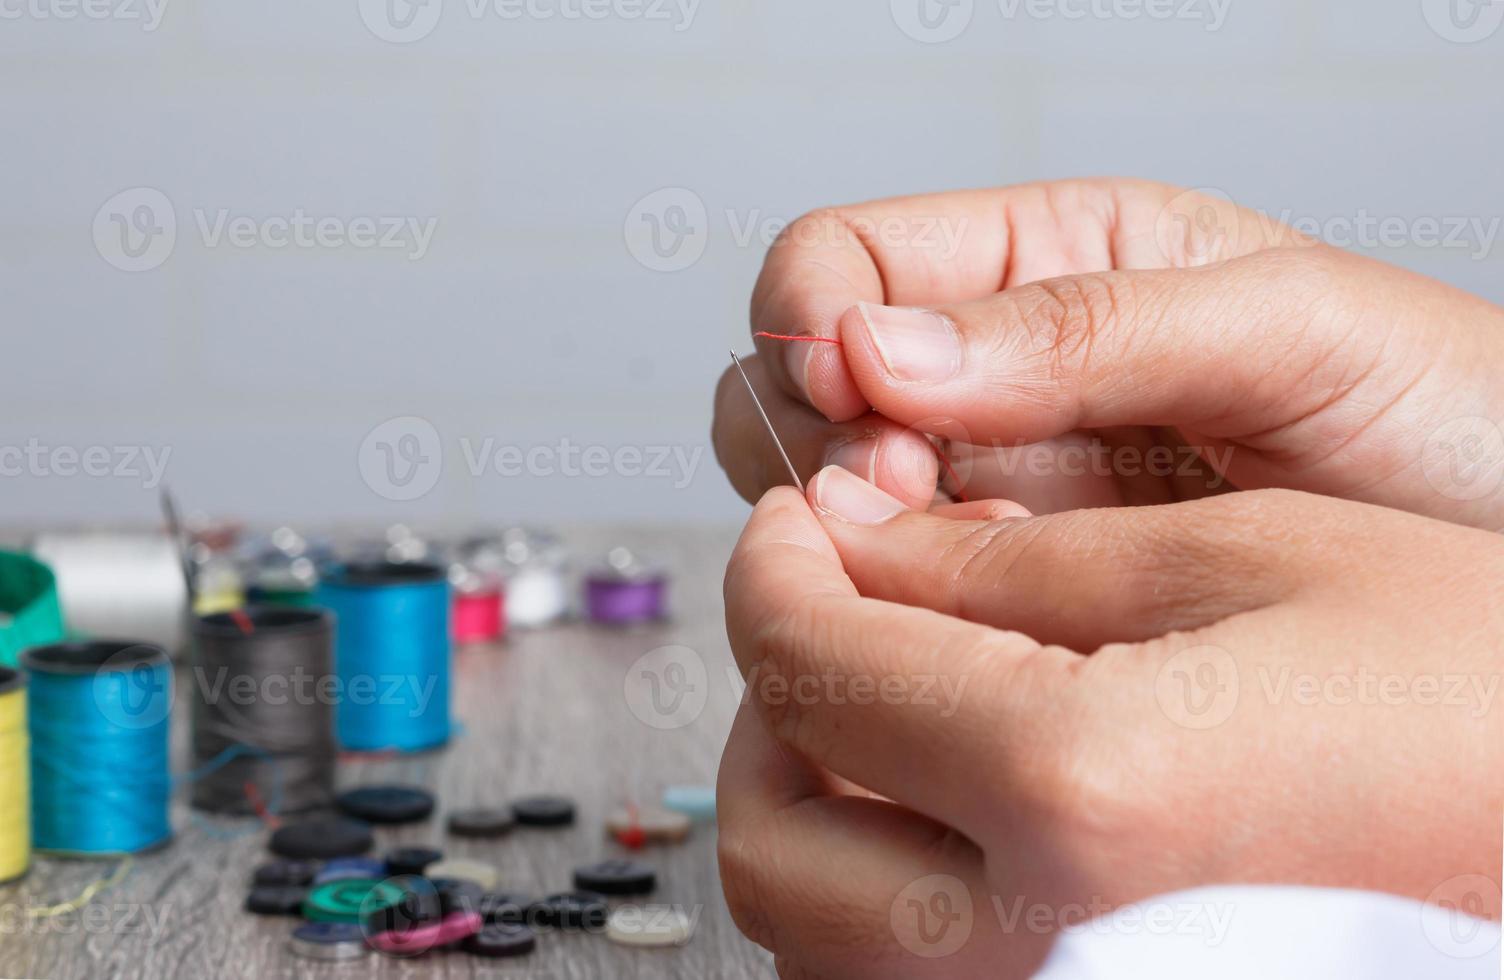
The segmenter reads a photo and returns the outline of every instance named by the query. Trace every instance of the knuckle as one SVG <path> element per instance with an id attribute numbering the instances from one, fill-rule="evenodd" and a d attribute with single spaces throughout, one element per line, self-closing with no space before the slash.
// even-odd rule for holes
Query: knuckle
<path id="1" fill-rule="evenodd" d="M 1142 304 L 1133 279 L 1115 272 L 1064 277 L 1042 281 L 1016 291 L 1016 309 L 1035 350 L 1048 359 L 1051 380 L 1067 381 L 1091 359 L 1097 346 L 1109 332 L 1132 327 Z M 1132 342 L 1132 337 L 1114 337 L 1115 346 Z"/>
<path id="2" fill-rule="evenodd" d="M 776 238 L 774 247 L 787 245 L 812 246 L 838 244 L 848 233 L 849 223 L 845 212 L 841 207 L 827 206 L 807 212 L 788 225 Z"/>
<path id="3" fill-rule="evenodd" d="M 977 588 L 977 583 L 985 583 L 988 589 L 1006 589 L 1011 572 L 1021 552 L 1042 529 L 1043 523 L 1022 518 L 1010 518 L 977 525 L 941 552 L 938 562 L 945 608 L 953 609 L 960 618 L 975 619 L 985 611 L 971 608 L 979 602 L 989 602 L 986 592 Z"/>

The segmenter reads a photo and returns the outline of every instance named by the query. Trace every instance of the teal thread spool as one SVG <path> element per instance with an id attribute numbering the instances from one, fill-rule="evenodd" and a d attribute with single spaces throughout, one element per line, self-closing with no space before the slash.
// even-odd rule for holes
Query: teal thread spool
<path id="1" fill-rule="evenodd" d="M 33 647 L 22 654 L 21 665 L 27 672 L 31 746 L 33 842 L 36 850 L 79 856 L 109 856 L 139 852 L 165 843 L 172 835 L 168 812 L 172 780 L 169 768 L 169 715 L 173 697 L 172 678 L 168 656 L 159 646 L 121 641 L 97 641 Z"/>
<path id="2" fill-rule="evenodd" d="M 319 603 L 335 614 L 335 673 L 340 687 L 335 712 L 336 737 L 342 747 L 356 751 L 418 751 L 443 745 L 450 738 L 450 673 L 451 669 L 450 590 L 444 569 L 430 564 L 372 562 L 338 566 L 319 583 Z"/>

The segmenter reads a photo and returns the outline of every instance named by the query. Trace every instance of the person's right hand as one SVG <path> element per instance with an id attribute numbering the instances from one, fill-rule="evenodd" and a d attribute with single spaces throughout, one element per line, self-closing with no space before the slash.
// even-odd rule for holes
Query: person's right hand
<path id="1" fill-rule="evenodd" d="M 877 202 L 815 213 L 792 225 L 768 257 L 752 303 L 752 330 L 840 339 L 840 345 L 762 340 L 748 367 L 799 470 L 807 476 L 833 461 L 916 507 L 928 504 L 936 490 L 1017 501 L 1037 513 L 1198 497 L 1223 489 L 1290 488 L 1382 504 L 1463 524 L 1504 530 L 1504 310 L 1445 285 L 1311 241 L 1266 217 L 1214 198 L 1139 181 L 1072 181 Z M 717 391 L 714 437 L 718 456 L 738 491 L 751 501 L 786 477 L 739 378 L 728 372 Z M 948 439 L 958 477 L 943 473 L 925 433 Z"/>
<path id="2" fill-rule="evenodd" d="M 1287 883 L 1383 891 L 1498 918 L 1499 816 L 1504 803 L 1503 631 L 1504 537 L 1391 510 L 1290 491 L 1259 491 L 1162 506 L 1023 516 L 1007 502 L 980 502 L 921 514 L 836 466 L 815 476 L 806 497 L 779 487 L 758 503 L 728 565 L 725 586 L 728 638 L 748 686 L 722 761 L 717 792 L 721 879 L 734 920 L 749 937 L 775 952 L 782 978 L 1030 977 L 1057 931 L 1127 903 L 1209 884 Z"/>

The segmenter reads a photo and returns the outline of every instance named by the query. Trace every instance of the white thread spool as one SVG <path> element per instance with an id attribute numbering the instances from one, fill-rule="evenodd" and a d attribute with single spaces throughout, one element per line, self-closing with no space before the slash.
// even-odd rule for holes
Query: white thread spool
<path id="1" fill-rule="evenodd" d="M 524 528 L 512 528 L 495 537 L 473 539 L 460 546 L 461 558 L 472 568 L 501 575 L 505 581 L 505 610 L 509 627 L 536 628 L 548 625 L 568 616 L 571 610 L 572 596 L 568 575 L 567 553 L 561 541 L 553 534 Z"/>
<path id="2" fill-rule="evenodd" d="M 42 533 L 33 543 L 31 552 L 54 571 L 66 627 L 69 633 L 102 638 L 126 638 L 157 644 L 173 654 L 182 649 L 186 640 L 187 592 L 179 551 L 167 534 L 91 532 L 69 533 Z"/>

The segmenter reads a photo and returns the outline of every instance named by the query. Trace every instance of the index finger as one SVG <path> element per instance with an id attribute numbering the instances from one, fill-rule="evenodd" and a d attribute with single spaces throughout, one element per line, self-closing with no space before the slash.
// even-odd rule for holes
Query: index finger
<path id="1" fill-rule="evenodd" d="M 977 772 L 985 769 L 1000 776 L 989 784 L 1009 787 L 1040 782 L 1052 769 L 1050 707 L 1078 657 L 1066 650 L 1042 648 L 1026 637 L 915 608 L 859 597 L 812 510 L 794 490 L 777 487 L 759 502 L 729 564 L 725 586 L 728 631 L 737 660 L 748 682 L 747 697 L 775 736 L 820 766 L 907 807 L 967 832 L 989 826 L 1012 803 L 978 788 Z"/>
<path id="2" fill-rule="evenodd" d="M 996 292 L 1007 246 L 1007 230 L 997 211 L 997 192 L 972 191 L 885 200 L 812 212 L 791 224 L 771 247 L 753 294 L 751 316 L 753 334 L 764 332 L 783 337 L 838 339 L 840 317 L 858 303 L 941 302 L 940 296 L 959 301 Z M 775 377 L 786 392 L 809 403 L 834 422 L 848 421 L 867 411 L 867 404 L 853 382 L 837 344 L 757 339 L 760 351 L 769 354 Z"/>
<path id="3" fill-rule="evenodd" d="M 752 332 L 788 337 L 839 339 L 838 320 L 859 303 L 899 306 L 930 306 L 974 301 L 1018 285 L 1061 276 L 1124 269 L 1167 268 L 1205 263 L 1259 250 L 1281 235 L 1224 200 L 1148 181 L 1104 178 L 1056 181 L 890 199 L 815 211 L 790 225 L 770 249 L 752 298 Z M 869 410 L 835 343 L 758 339 L 783 390 L 816 408 L 833 422 L 848 421 Z M 1196 214 L 1197 222 L 1176 222 L 1188 209 Z"/>

